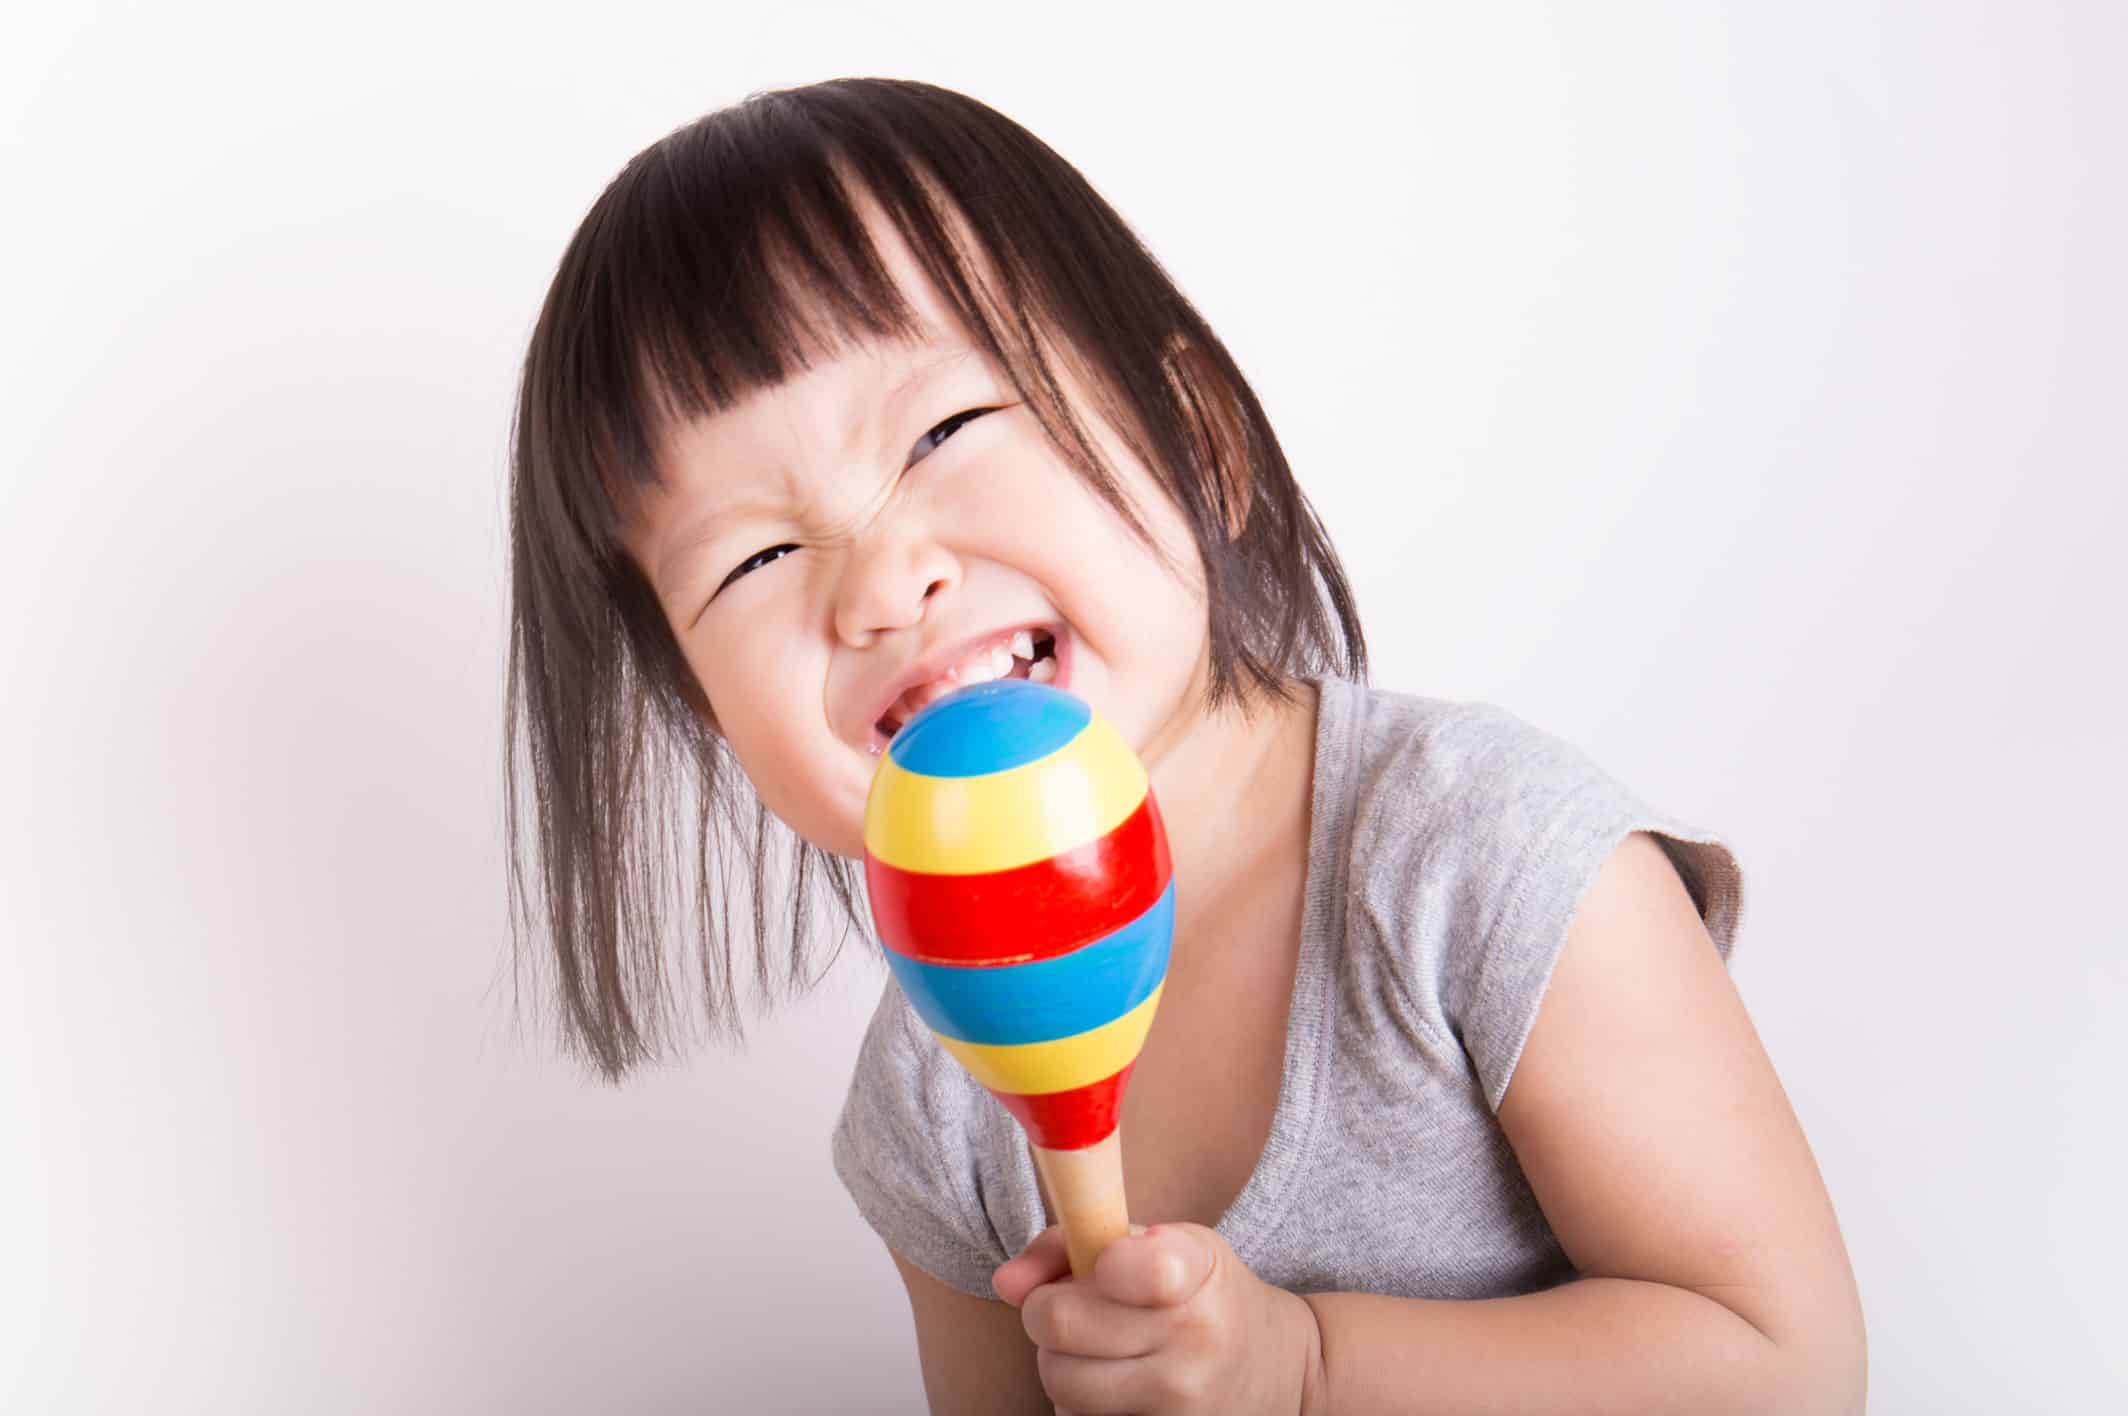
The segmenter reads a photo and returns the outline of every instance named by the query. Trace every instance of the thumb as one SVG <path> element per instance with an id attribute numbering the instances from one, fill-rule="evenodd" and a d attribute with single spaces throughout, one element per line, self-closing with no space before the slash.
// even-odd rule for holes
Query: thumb
<path id="1" fill-rule="evenodd" d="M 1053 1225 L 1044 1230 L 1017 1256 L 999 1267 L 993 1275 L 993 1289 L 1004 1302 L 1017 1308 L 1034 1288 L 1069 1275 L 1068 1253 L 1061 1226 Z"/>
<path id="2" fill-rule="evenodd" d="M 993 1288 L 1001 1300 L 1017 1308 L 1035 1288 L 1070 1276 L 1068 1247 L 1061 1225 L 1052 1225 L 1045 1229 L 1017 1256 L 998 1268 L 993 1274 Z M 1145 1225 L 1132 1223 L 1128 1231 L 1134 1235 L 1145 1233 Z"/>

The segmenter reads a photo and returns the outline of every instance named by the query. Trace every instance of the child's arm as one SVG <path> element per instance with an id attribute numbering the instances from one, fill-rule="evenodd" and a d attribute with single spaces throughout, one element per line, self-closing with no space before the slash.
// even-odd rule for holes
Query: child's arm
<path id="1" fill-rule="evenodd" d="M 1019 1312 L 1001 1302 L 973 1297 L 950 1287 L 890 1250 L 907 1291 L 916 1329 L 921 1368 L 929 1406 L 934 1416 L 986 1416 L 990 1413 L 1050 1416 L 1053 1408 L 1042 1387 L 1036 1365 L 1037 1353 L 1022 1329 Z"/>
<path id="2" fill-rule="evenodd" d="M 1842 1413 L 1862 1411 L 1866 1374 L 1862 1313 L 1838 1226 L 1802 1133 L 1697 911 L 1659 844 L 1636 832 L 1612 855 L 1578 908 L 1498 1116 L 1549 1222 L 1582 1278 L 1537 1294 L 1478 1301 L 1419 1300 L 1342 1292 L 1297 1299 L 1254 1278 L 1212 1230 L 1168 1225 L 1109 1247 L 1091 1285 L 1045 1283 L 1062 1271 L 1061 1247 L 1044 1238 L 999 1273 L 999 1289 L 1047 1347 L 1094 1356 L 1051 1368 L 1087 1409 L 1292 1412 L 1297 1388 L 1304 1416 L 1511 1410 L 1523 1413 Z"/>
<path id="3" fill-rule="evenodd" d="M 1347 1294 L 1313 1295 L 1323 1353 L 1316 1413 L 1458 1411 L 1505 1405 L 1522 1412 L 1860 1412 L 1867 1374 L 1862 1312 L 1840 1231 L 1805 1139 L 1733 985 L 1675 871 L 1652 838 L 1635 832 L 1611 858 L 1579 908 L 1498 1116 L 1552 1229 L 1583 1279 L 1538 1294 L 1475 1302 L 1432 1302 Z"/>

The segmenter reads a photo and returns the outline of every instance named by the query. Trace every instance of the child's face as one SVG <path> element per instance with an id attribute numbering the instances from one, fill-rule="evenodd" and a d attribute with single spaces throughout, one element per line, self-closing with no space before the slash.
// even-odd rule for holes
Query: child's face
<path id="1" fill-rule="evenodd" d="M 1197 725 L 1210 664 L 1202 563 L 1186 523 L 1150 473 L 1095 414 L 1055 349 L 1044 350 L 1077 411 L 1146 524 L 1190 576 L 1180 584 L 1062 459 L 996 368 L 970 345 L 893 231 L 875 213 L 871 228 L 889 267 L 936 337 L 921 349 L 883 343 L 814 364 L 781 387 L 672 433 L 661 460 L 667 486 L 638 509 L 627 543 L 653 585 L 719 727 L 769 809 L 811 843 L 846 857 L 861 857 L 863 806 L 884 738 L 874 725 L 910 672 L 959 645 L 1030 624 L 1055 629 L 1058 684 L 1085 699 L 1117 726 L 1152 768 Z M 995 410 L 941 429 L 958 414 Z"/>

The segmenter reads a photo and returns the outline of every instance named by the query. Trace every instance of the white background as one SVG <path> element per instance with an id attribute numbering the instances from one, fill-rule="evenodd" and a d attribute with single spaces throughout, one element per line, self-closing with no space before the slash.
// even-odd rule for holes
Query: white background
<path id="1" fill-rule="evenodd" d="M 1383 687 L 1496 702 L 1580 745 L 1650 800 L 1733 841 L 1750 891 L 1736 971 L 1840 1211 L 1868 1310 L 1875 1412 L 2115 1411 L 2128 1381 L 2122 1225 L 2124 675 L 2128 11 L 2109 3 L 1280 7 L 721 5 L 56 6 L 11 17 L 0 67 L 0 677 L 0 1407 L 12 1412 L 913 1411 L 921 1400 L 900 1286 L 829 1171 L 826 1136 L 882 972 L 854 949 L 823 991 L 728 1051 L 604 1090 L 511 1029 L 500 827 L 506 432 L 516 364 L 565 239 L 610 175 L 668 129 L 757 89 L 860 72 L 933 79 L 990 101 L 1058 147 L 1131 219 L 1237 353 L 1354 575 Z"/>

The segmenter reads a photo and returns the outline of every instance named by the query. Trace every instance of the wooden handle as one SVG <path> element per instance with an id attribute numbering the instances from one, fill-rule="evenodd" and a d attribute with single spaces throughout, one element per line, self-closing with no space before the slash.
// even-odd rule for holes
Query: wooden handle
<path id="1" fill-rule="evenodd" d="M 1073 1150 L 1051 1150 L 1031 1145 L 1034 1159 L 1064 1232 L 1073 1277 L 1089 1279 L 1098 1255 L 1107 1244 L 1129 1232 L 1118 1131 L 1092 1146 Z"/>

